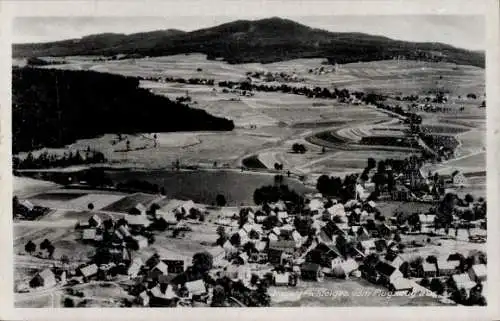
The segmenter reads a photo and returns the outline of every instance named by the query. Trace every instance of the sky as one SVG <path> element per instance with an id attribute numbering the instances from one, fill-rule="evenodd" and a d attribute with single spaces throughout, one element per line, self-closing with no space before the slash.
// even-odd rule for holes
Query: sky
<path id="1" fill-rule="evenodd" d="M 471 50 L 485 50 L 486 46 L 485 35 L 485 18 L 481 15 L 439 15 L 435 14 L 415 15 L 329 15 L 309 15 L 279 16 L 316 28 L 337 32 L 361 32 L 376 35 L 380 35 L 399 40 L 422 42 L 440 42 Z M 107 32 L 130 34 L 131 33 L 165 29 L 177 29 L 188 31 L 209 27 L 240 19 L 252 20 L 270 17 L 261 15 L 247 16 L 178 16 L 154 17 L 136 16 L 132 17 L 106 16 L 92 16 L 80 17 L 76 16 L 56 17 L 17 17 L 13 19 L 12 32 L 12 42 L 20 43 L 46 42 L 67 39 L 79 38 L 86 35 Z"/>

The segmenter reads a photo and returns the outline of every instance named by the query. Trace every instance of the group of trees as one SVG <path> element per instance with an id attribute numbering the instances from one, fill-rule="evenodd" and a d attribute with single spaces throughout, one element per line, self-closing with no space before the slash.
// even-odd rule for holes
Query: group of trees
<path id="1" fill-rule="evenodd" d="M 138 87 L 140 79 L 90 71 L 76 71 L 49 69 L 14 67 L 12 73 L 12 143 L 13 154 L 45 147 L 61 147 L 83 138 L 90 138 L 110 132 L 128 133 L 141 132 L 167 132 L 183 130 L 189 131 L 208 130 L 232 130 L 235 124 L 227 119 L 215 117 L 202 110 L 191 108 L 181 103 L 172 101 L 165 97 L 152 94 L 149 90 Z"/>
<path id="2" fill-rule="evenodd" d="M 172 77 L 166 76 L 168 77 L 139 77 L 140 80 L 146 80 L 160 82 L 179 83 L 183 84 L 200 85 L 204 85 L 212 86 L 216 85 L 214 79 L 202 78 L 191 78 L 187 79 L 179 77 Z"/>
<path id="3" fill-rule="evenodd" d="M 292 146 L 292 150 L 294 153 L 298 153 L 303 154 L 307 151 L 307 149 L 304 144 L 296 143 L 295 142 Z"/>
<path id="4" fill-rule="evenodd" d="M 355 197 L 355 186 L 357 178 L 357 174 L 346 175 L 343 181 L 340 177 L 330 177 L 324 174 L 319 177 L 317 181 L 316 187 L 319 192 L 326 196 L 333 196 L 338 197 L 346 201 Z"/>
<path id="5" fill-rule="evenodd" d="M 299 194 L 293 190 L 289 189 L 288 185 L 269 185 L 258 188 L 254 191 L 253 198 L 255 204 L 260 205 L 266 203 L 272 203 L 276 202 L 280 200 L 297 204 L 303 202 L 303 198 Z"/>
<path id="6" fill-rule="evenodd" d="M 47 239 L 44 239 L 40 244 L 39 246 L 40 250 L 46 250 L 49 257 L 49 258 L 53 258 L 53 254 L 55 250 L 55 246 Z M 27 242 L 25 246 L 25 250 L 28 254 L 32 255 L 36 250 L 36 244 L 32 241 L 31 240 Z"/>
<path id="7" fill-rule="evenodd" d="M 80 151 L 65 153 L 62 157 L 55 154 L 50 154 L 46 151 L 35 157 L 32 152 L 29 152 L 26 157 L 22 159 L 17 156 L 13 156 L 13 169 L 38 169 L 43 168 L 64 167 L 76 165 L 89 164 L 105 163 L 107 160 L 104 155 L 104 154 L 98 151 L 91 151 L 89 146 L 86 152 Z"/>

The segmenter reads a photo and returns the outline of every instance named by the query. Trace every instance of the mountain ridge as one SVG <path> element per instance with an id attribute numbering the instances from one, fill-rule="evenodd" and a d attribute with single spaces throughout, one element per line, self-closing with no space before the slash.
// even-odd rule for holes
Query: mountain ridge
<path id="1" fill-rule="evenodd" d="M 411 42 L 391 39 L 387 37 L 356 32 L 332 32 L 307 26 L 288 19 L 274 17 L 257 20 L 238 20 L 211 27 L 190 31 L 170 29 L 130 34 L 106 33 L 86 36 L 81 38 L 44 43 L 13 44 L 13 57 L 24 57 L 90 55 L 99 55 L 110 56 L 120 54 L 139 54 L 145 56 L 158 56 L 198 52 L 206 54 L 208 59 L 221 58 L 230 63 L 260 62 L 264 63 L 301 58 L 326 58 L 331 63 L 342 63 L 390 59 L 397 57 L 434 61 L 442 61 L 475 66 L 483 68 L 485 62 L 484 53 L 468 50 L 437 42 Z"/>

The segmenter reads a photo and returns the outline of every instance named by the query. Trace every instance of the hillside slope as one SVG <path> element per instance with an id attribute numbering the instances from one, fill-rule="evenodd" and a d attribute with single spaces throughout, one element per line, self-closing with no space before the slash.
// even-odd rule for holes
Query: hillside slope
<path id="1" fill-rule="evenodd" d="M 129 35 L 115 34 L 94 35 L 77 39 L 38 44 L 13 44 L 13 57 L 93 55 L 140 54 L 146 56 L 158 56 L 196 52 L 205 53 L 209 59 L 222 58 L 230 63 L 260 62 L 265 63 L 300 58 L 326 58 L 332 63 L 343 63 L 389 59 L 400 56 L 410 59 L 417 59 L 431 61 L 443 61 L 466 65 L 484 67 L 485 62 L 484 53 L 470 51 L 439 43 L 413 43 L 359 33 L 336 33 L 308 27 L 290 20 L 278 18 L 270 18 L 253 21 L 240 20 L 213 27 L 187 32 L 176 30 L 156 31 Z"/>
<path id="2" fill-rule="evenodd" d="M 60 147 L 73 142 L 78 139 L 95 137 L 107 133 L 163 132 L 213 130 L 231 130 L 235 127 L 232 121 L 222 118 L 215 117 L 202 110 L 191 108 L 185 105 L 151 93 L 145 89 L 139 88 L 139 79 L 89 71 L 74 71 L 33 68 L 13 68 L 12 77 L 12 135 L 13 153 L 45 147 Z"/>

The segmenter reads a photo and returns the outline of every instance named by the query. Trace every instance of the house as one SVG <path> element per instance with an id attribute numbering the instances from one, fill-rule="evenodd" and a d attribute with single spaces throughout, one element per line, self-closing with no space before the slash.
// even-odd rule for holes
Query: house
<path id="1" fill-rule="evenodd" d="M 358 246 L 358 249 L 365 255 L 367 255 L 378 252 L 377 251 L 377 250 L 374 239 L 368 239 L 370 240 L 361 241 Z"/>
<path id="2" fill-rule="evenodd" d="M 240 229 L 237 233 L 239 235 L 240 241 L 240 245 L 243 245 L 248 242 L 249 239 L 248 234 L 244 229 Z"/>
<path id="3" fill-rule="evenodd" d="M 304 280 L 318 281 L 322 281 L 324 277 L 321 266 L 319 264 L 311 263 L 304 263 L 301 267 L 301 278 Z"/>
<path id="4" fill-rule="evenodd" d="M 242 265 L 244 265 L 248 263 L 248 261 L 249 257 L 247 253 L 241 253 L 232 260 L 233 264 Z"/>
<path id="5" fill-rule="evenodd" d="M 127 248 L 111 248 L 109 251 L 110 257 L 112 261 L 119 263 L 126 263 L 130 262 L 130 254 Z"/>
<path id="6" fill-rule="evenodd" d="M 435 264 L 433 263 L 422 262 L 422 271 L 423 277 L 430 278 L 436 277 L 437 275 L 437 269 Z"/>
<path id="7" fill-rule="evenodd" d="M 171 307 L 174 302 L 174 301 L 177 297 L 177 296 L 174 292 L 171 285 L 168 285 L 164 292 L 162 290 L 162 285 L 158 284 L 150 290 L 150 299 L 149 306 L 154 307 Z"/>
<path id="8" fill-rule="evenodd" d="M 260 224 L 264 222 L 266 220 L 267 216 L 266 214 L 259 211 L 255 215 L 255 219 L 254 217 L 255 222 Z"/>
<path id="9" fill-rule="evenodd" d="M 342 235 L 347 236 L 347 233 L 341 228 L 338 225 L 331 221 L 330 221 L 320 229 L 320 231 L 319 236 L 321 241 L 326 244 L 331 244 L 335 242 L 336 236 L 337 235 Z"/>
<path id="10" fill-rule="evenodd" d="M 89 225 L 93 227 L 100 227 L 102 223 L 102 222 L 101 218 L 98 215 L 94 214 L 89 220 Z"/>
<path id="11" fill-rule="evenodd" d="M 408 279 L 403 277 L 395 277 L 391 282 L 389 286 L 390 290 L 396 293 L 406 293 L 410 294 L 413 290 L 414 286 L 414 283 Z"/>
<path id="12" fill-rule="evenodd" d="M 316 199 L 311 199 L 309 203 L 307 204 L 306 209 L 307 209 L 312 213 L 318 213 L 322 212 L 324 208 L 324 204 L 322 200 L 320 199 L 318 199 L 314 198 Z"/>
<path id="13" fill-rule="evenodd" d="M 487 277 L 487 268 L 485 264 L 476 264 L 469 268 L 469 269 L 468 273 L 470 277 L 471 280 L 475 282 L 482 282 L 486 281 Z"/>
<path id="14" fill-rule="evenodd" d="M 346 211 L 345 213 L 344 205 L 339 203 L 340 204 L 336 204 L 328 208 L 326 211 L 331 215 L 330 218 L 337 216 L 343 217 L 346 216 Z"/>
<path id="15" fill-rule="evenodd" d="M 452 174 L 452 183 L 454 186 L 461 187 L 468 185 L 468 180 L 465 176 L 461 171 L 454 171 Z"/>
<path id="16" fill-rule="evenodd" d="M 137 249 L 142 249 L 148 247 L 148 239 L 145 237 L 141 235 L 137 235 L 132 238 L 132 241 L 133 243 Z"/>
<path id="17" fill-rule="evenodd" d="M 152 279 L 158 279 L 160 275 L 168 275 L 168 266 L 162 261 L 161 261 L 149 271 L 148 276 Z"/>
<path id="18" fill-rule="evenodd" d="M 56 284 L 56 278 L 54 273 L 50 269 L 46 269 L 38 273 L 31 279 L 29 283 L 30 287 L 34 288 L 41 287 L 47 288 L 54 287 Z"/>
<path id="19" fill-rule="evenodd" d="M 268 243 L 265 241 L 259 241 L 255 243 L 255 249 L 260 252 L 264 252 L 267 248 Z"/>
<path id="20" fill-rule="evenodd" d="M 91 229 L 84 229 L 82 232 L 82 241 L 86 242 L 91 241 L 97 241 L 97 230 L 93 228 Z"/>
<path id="21" fill-rule="evenodd" d="M 313 249 L 308 252 L 305 257 L 305 261 L 309 263 L 314 263 L 327 268 L 332 268 L 337 265 L 343 262 L 344 260 L 341 254 L 335 246 L 331 245 L 327 245 L 323 243 L 320 243 Z"/>
<path id="22" fill-rule="evenodd" d="M 375 247 L 377 252 L 383 252 L 387 250 L 387 241 L 384 239 L 378 239 L 374 240 Z"/>
<path id="23" fill-rule="evenodd" d="M 87 279 L 87 280 L 97 275 L 98 271 L 98 267 L 96 264 L 92 264 L 78 269 L 79 274 L 85 279 Z"/>
<path id="24" fill-rule="evenodd" d="M 147 210 L 147 208 L 141 203 L 139 203 L 134 206 L 134 207 L 129 210 L 129 214 L 134 215 L 145 215 Z"/>
<path id="25" fill-rule="evenodd" d="M 183 273 L 185 270 L 185 260 L 179 259 L 164 259 L 166 260 L 161 260 L 167 265 L 168 269 L 168 274 L 176 274 Z"/>
<path id="26" fill-rule="evenodd" d="M 186 289 L 187 287 L 188 292 L 194 296 L 197 296 L 202 295 L 207 293 L 207 290 L 204 281 L 201 279 L 199 280 L 187 282 L 185 284 Z"/>
<path id="27" fill-rule="evenodd" d="M 128 216 L 127 219 L 128 225 L 132 228 L 144 228 L 148 227 L 151 223 L 149 219 L 146 216 L 142 215 L 131 215 L 133 216 Z"/>
<path id="28" fill-rule="evenodd" d="M 275 265 L 281 265 L 283 264 L 286 257 L 286 253 L 283 250 L 270 248 L 268 250 L 268 259 L 270 264 Z"/>
<path id="29" fill-rule="evenodd" d="M 385 262 L 389 263 L 389 264 L 397 269 L 401 268 L 400 267 L 405 261 L 401 256 L 396 253 L 389 251 L 385 256 L 384 258 Z"/>
<path id="30" fill-rule="evenodd" d="M 150 297 L 146 290 L 140 293 L 137 298 L 137 303 L 144 307 L 148 306 L 150 301 Z"/>
<path id="31" fill-rule="evenodd" d="M 391 265 L 385 262 L 378 262 L 375 267 L 375 271 L 378 273 L 383 284 L 387 284 L 388 285 L 392 283 L 397 278 L 403 277 L 402 273 L 398 269 Z"/>
<path id="32" fill-rule="evenodd" d="M 223 247 L 225 251 L 225 258 L 228 259 L 229 259 L 238 252 L 238 249 L 233 245 L 231 243 L 228 239 L 223 245 Z"/>
<path id="33" fill-rule="evenodd" d="M 284 211 L 279 211 L 278 213 L 277 211 L 277 216 L 279 221 L 281 222 L 285 222 L 288 217 L 289 217 L 288 212 Z"/>
<path id="34" fill-rule="evenodd" d="M 354 271 L 358 269 L 359 266 L 357 262 L 353 259 L 350 258 L 346 260 L 334 265 L 332 265 L 332 271 L 333 275 L 339 278 L 348 278 L 350 274 Z"/>
<path id="35" fill-rule="evenodd" d="M 373 211 L 377 206 L 377 204 L 372 200 L 367 203 L 369 209 Z"/>
<path id="36" fill-rule="evenodd" d="M 302 245 L 303 239 L 303 238 L 298 231 L 294 230 L 292 233 L 292 239 L 294 240 L 295 244 L 296 247 L 300 247 Z"/>
<path id="37" fill-rule="evenodd" d="M 277 286 L 285 286 L 289 285 L 290 278 L 290 274 L 289 272 L 279 273 L 275 271 L 273 273 L 274 285 Z"/>
<path id="38" fill-rule="evenodd" d="M 211 254 L 213 258 L 213 265 L 215 266 L 219 266 L 222 262 L 222 261 L 225 257 L 225 252 L 224 248 L 220 246 L 216 246 L 208 249 L 207 252 Z"/>
<path id="39" fill-rule="evenodd" d="M 436 217 L 436 215 L 428 214 L 420 214 L 418 215 L 420 223 L 423 225 L 433 225 Z"/>
<path id="40" fill-rule="evenodd" d="M 359 241 L 364 241 L 370 239 L 370 235 L 364 226 L 354 225 L 352 226 L 351 226 L 348 232 L 349 235 L 353 236 Z"/>
<path id="41" fill-rule="evenodd" d="M 118 230 L 125 238 L 129 238 L 132 237 L 132 236 L 127 226 L 123 225 L 121 225 L 118 229 Z"/>
<path id="42" fill-rule="evenodd" d="M 131 265 L 128 267 L 127 274 L 130 278 L 135 278 L 139 274 L 140 270 L 143 265 L 143 262 L 141 258 L 139 257 L 137 257 L 133 259 Z"/>
<path id="43" fill-rule="evenodd" d="M 476 286 L 476 282 L 472 281 L 468 273 L 463 273 L 461 274 L 456 274 L 452 275 L 451 279 L 451 283 L 453 287 L 460 290 L 461 289 L 465 289 L 469 294 L 469 292 L 472 288 Z"/>
<path id="44" fill-rule="evenodd" d="M 295 250 L 296 244 L 294 240 L 293 239 L 289 239 L 281 238 L 281 237 L 277 240 L 270 240 L 269 243 L 269 249 L 274 249 L 281 250 L 288 253 L 293 253 Z"/>
<path id="45" fill-rule="evenodd" d="M 455 274 L 458 272 L 458 268 L 461 262 L 457 261 L 452 261 L 438 260 L 437 263 L 438 276 L 447 276 Z"/>

